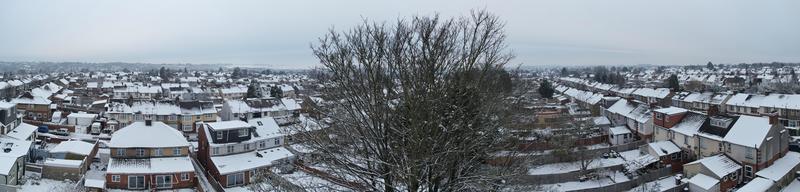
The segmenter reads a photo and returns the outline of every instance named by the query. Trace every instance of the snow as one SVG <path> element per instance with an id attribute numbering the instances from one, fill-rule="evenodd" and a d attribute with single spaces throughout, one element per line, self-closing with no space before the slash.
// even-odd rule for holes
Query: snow
<path id="1" fill-rule="evenodd" d="M 594 188 L 612 185 L 619 182 L 624 182 L 629 180 L 627 176 L 626 176 L 621 172 L 615 172 L 608 176 L 611 178 L 605 177 L 601 178 L 597 180 L 590 180 L 582 182 L 578 181 L 567 182 L 554 184 L 543 185 L 543 188 L 549 189 L 553 189 L 559 191 L 570 191 L 586 189 Z"/>
<path id="2" fill-rule="evenodd" d="M 43 179 L 35 180 L 29 178 L 20 188 L 17 192 L 33 192 L 56 191 L 62 191 L 65 189 L 70 189 L 74 187 L 76 183 L 70 182 L 53 180 L 49 179 Z"/>
<path id="3" fill-rule="evenodd" d="M 648 147 L 653 151 L 656 152 L 659 157 L 664 157 L 662 156 L 668 155 L 679 152 L 681 151 L 679 147 L 670 141 L 657 141 L 659 142 L 648 143 Z"/>
<path id="4" fill-rule="evenodd" d="M 685 117 L 678 123 L 670 129 L 674 131 L 690 137 L 698 133 L 699 130 L 705 121 L 706 120 L 706 116 L 701 114 L 695 113 L 687 113 Z"/>
<path id="5" fill-rule="evenodd" d="M 282 177 L 288 181 L 305 189 L 309 191 L 347 191 L 351 190 L 347 188 L 328 181 L 319 177 L 314 176 L 299 170 L 289 174 L 276 174 Z M 278 171 L 273 170 L 274 173 Z"/>
<path id="6" fill-rule="evenodd" d="M 105 180 L 91 179 L 86 179 L 84 183 L 84 186 L 94 188 L 98 188 L 102 189 L 105 188 Z"/>
<path id="7" fill-rule="evenodd" d="M 609 131 L 611 135 L 616 135 L 629 134 L 632 132 L 624 126 L 617 126 L 615 127 L 609 128 Z"/>
<path id="8" fill-rule="evenodd" d="M 579 160 L 574 162 L 556 163 L 542 165 L 530 168 L 527 173 L 530 175 L 541 175 L 561 173 L 565 173 L 575 171 L 577 171 L 581 169 Z M 628 160 L 633 160 L 638 158 L 642 155 L 638 149 L 636 150 L 631 150 L 618 153 L 623 157 L 611 158 L 606 159 L 604 158 L 598 158 L 594 160 L 589 164 L 588 169 L 592 169 L 604 167 L 609 167 L 617 165 L 622 165 Z"/>
<path id="9" fill-rule="evenodd" d="M 796 179 L 794 179 L 790 184 L 782 189 L 781 192 L 795 192 L 800 191 L 800 180 Z"/>
<path id="10" fill-rule="evenodd" d="M 774 185 L 774 182 L 764 178 L 758 177 L 757 177 L 746 184 L 737 190 L 737 191 L 750 192 L 764 192 Z"/>
<path id="11" fill-rule="evenodd" d="M 33 142 L 31 141 L 20 140 L 6 136 L 0 136 L 0 147 L 10 149 L 10 152 L 0 152 L 0 174 L 7 175 L 15 164 L 17 159 L 27 154 L 30 149 Z"/>
<path id="12" fill-rule="evenodd" d="M 250 170 L 261 167 L 271 166 L 275 161 L 293 157 L 294 155 L 288 150 L 282 147 L 278 147 L 276 148 L 268 149 L 243 153 L 231 155 L 216 156 L 212 156 L 211 160 L 216 167 L 220 174 L 224 175 L 226 174 Z"/>
<path id="13" fill-rule="evenodd" d="M 713 178 L 705 175 L 703 174 L 696 174 L 695 176 L 690 179 L 689 178 L 689 183 L 693 184 L 706 190 L 709 190 L 719 183 L 719 180 Z"/>
<path id="14" fill-rule="evenodd" d="M 695 164 L 699 163 L 704 166 L 710 171 L 718 178 L 722 178 L 728 174 L 736 172 L 743 167 L 723 154 L 712 156 L 708 157 L 688 163 L 685 165 Z"/>
<path id="15" fill-rule="evenodd" d="M 86 143 L 88 142 L 78 141 L 66 141 L 59 143 L 57 146 L 50 150 L 50 153 L 71 153 L 76 154 L 83 155 L 85 156 L 90 154 L 94 147 L 94 144 Z"/>
<path id="16" fill-rule="evenodd" d="M 687 112 L 688 110 L 682 108 L 674 107 L 666 107 L 668 108 L 663 108 L 657 109 L 654 111 L 661 113 L 663 113 L 669 115 L 677 114 Z"/>
<path id="17" fill-rule="evenodd" d="M 792 172 L 800 163 L 800 153 L 796 152 L 790 151 L 783 157 L 774 161 L 774 163 L 768 167 L 757 172 L 756 175 L 776 182 L 780 181 L 783 177 L 788 175 L 792 176 L 795 174 Z"/>
<path id="18" fill-rule="evenodd" d="M 730 129 L 723 139 L 728 142 L 746 147 L 750 147 L 759 148 L 767 136 L 771 127 L 772 127 L 769 123 L 769 119 L 764 117 L 757 117 L 745 115 L 741 115 L 734 125 Z"/>
<path id="19" fill-rule="evenodd" d="M 246 122 L 239 120 L 234 120 L 230 121 L 222 121 L 218 122 L 206 123 L 207 126 L 213 130 L 217 131 L 228 130 L 246 128 L 252 127 L 252 125 L 251 125 Z"/>
<path id="20" fill-rule="evenodd" d="M 16 128 L 6 134 L 8 136 L 17 139 L 22 140 L 26 140 L 30 138 L 33 133 L 37 130 L 36 126 L 25 123 L 20 123 Z"/>
<path id="21" fill-rule="evenodd" d="M 598 116 L 600 117 L 594 117 L 593 120 L 594 124 L 597 125 L 607 125 L 611 124 L 609 119 L 603 116 Z"/>
<path id="22" fill-rule="evenodd" d="M 281 135 L 280 131 L 280 127 L 274 119 L 270 117 L 264 117 L 262 118 L 257 118 L 249 120 L 248 122 L 251 126 L 255 126 L 256 128 L 256 133 L 257 133 L 259 137 L 268 137 L 279 136 Z"/>
<path id="23" fill-rule="evenodd" d="M 285 98 L 281 99 L 282 104 L 283 103 L 287 110 L 298 110 L 301 108 L 299 104 L 293 99 L 288 98 Z"/>
<path id="24" fill-rule="evenodd" d="M 161 122 L 153 121 L 151 126 L 146 126 L 145 122 L 135 122 L 113 133 L 111 140 L 109 143 L 109 147 L 116 148 L 132 148 L 136 147 L 143 148 L 155 148 L 172 147 L 191 146 L 183 136 L 181 132 Z"/>
<path id="25" fill-rule="evenodd" d="M 656 191 L 665 191 L 676 187 L 675 183 L 675 179 L 674 176 L 668 176 L 651 182 L 645 183 L 641 185 L 630 190 L 628 191 L 630 192 L 651 191 L 655 190 Z M 657 183 L 658 185 L 659 189 L 655 189 L 656 185 Z"/>
<path id="26" fill-rule="evenodd" d="M 170 157 L 160 158 L 138 159 L 118 159 L 114 158 L 110 159 L 107 170 L 107 174 L 123 173 L 130 174 L 144 174 L 169 173 L 194 172 L 194 168 L 192 163 L 188 156 L 186 157 Z"/>
<path id="27" fill-rule="evenodd" d="M 83 163 L 83 161 L 79 160 L 59 159 L 51 159 L 49 158 L 45 160 L 44 165 L 47 166 L 59 167 L 76 168 L 80 168 L 80 167 Z"/>

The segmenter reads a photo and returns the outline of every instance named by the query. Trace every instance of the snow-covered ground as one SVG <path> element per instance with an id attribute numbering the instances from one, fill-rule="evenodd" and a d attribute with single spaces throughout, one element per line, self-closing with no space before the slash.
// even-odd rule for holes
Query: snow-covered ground
<path id="1" fill-rule="evenodd" d="M 643 184 L 628 191 L 631 192 L 642 192 L 661 191 L 665 191 L 670 189 L 676 187 L 675 181 L 675 177 L 673 176 L 668 176 L 658 180 L 646 183 Z"/>
<path id="2" fill-rule="evenodd" d="M 314 176 L 299 170 L 297 170 L 290 174 L 276 174 L 282 177 L 288 181 L 305 189 L 311 191 L 353 191 L 349 189 L 342 186 L 337 185 L 319 177 Z"/>
<path id="3" fill-rule="evenodd" d="M 614 172 L 613 174 L 609 174 L 609 177 L 605 177 L 594 180 L 590 180 L 582 182 L 576 181 L 560 183 L 544 185 L 541 187 L 547 191 L 570 191 L 600 187 L 612 185 L 616 183 L 628 181 L 629 179 L 621 172 Z"/>
<path id="4" fill-rule="evenodd" d="M 76 189 L 73 191 L 80 191 L 75 188 L 76 183 L 70 182 L 59 181 L 48 179 L 28 179 L 26 183 L 22 186 L 18 192 L 36 192 L 59 191 L 68 191 L 71 189 Z"/>
<path id="5" fill-rule="evenodd" d="M 561 173 L 565 173 L 580 170 L 580 162 L 576 161 L 577 162 L 571 162 L 548 164 L 540 165 L 533 167 L 528 170 L 528 175 L 539 175 Z M 633 160 L 642 155 L 639 150 L 635 149 L 618 153 L 622 156 L 621 157 L 604 159 L 606 158 L 598 158 L 594 160 L 589 164 L 588 168 L 591 169 L 605 167 L 609 167 L 617 165 L 622 165 L 628 160 Z"/>

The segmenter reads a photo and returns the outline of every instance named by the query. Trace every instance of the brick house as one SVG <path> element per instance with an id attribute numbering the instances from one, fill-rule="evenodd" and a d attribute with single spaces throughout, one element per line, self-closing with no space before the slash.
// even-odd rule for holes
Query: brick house
<path id="1" fill-rule="evenodd" d="M 110 149 L 111 157 L 107 168 L 106 181 L 106 187 L 113 189 L 125 189 L 140 190 L 149 189 L 168 190 L 184 188 L 192 188 L 196 186 L 195 170 L 189 155 L 189 144 L 179 131 L 161 122 L 147 120 L 143 122 L 135 122 L 120 130 L 116 131 L 108 145 Z"/>

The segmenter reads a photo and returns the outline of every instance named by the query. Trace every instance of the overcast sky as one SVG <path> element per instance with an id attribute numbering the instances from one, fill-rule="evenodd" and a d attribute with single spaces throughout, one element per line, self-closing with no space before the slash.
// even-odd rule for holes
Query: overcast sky
<path id="1" fill-rule="evenodd" d="M 426 15 L 437 13 L 447 16 L 464 15 L 471 9 L 484 8 L 498 15 L 507 22 L 508 44 L 516 55 L 515 64 L 548 66 L 552 65 L 685 64 L 759 62 L 800 62 L 800 0 L 758 1 L 721 0 L 715 1 L 665 1 L 658 3 L 637 0 L 615 1 L 578 1 L 564 0 L 542 1 L 525 0 L 513 1 L 435 0 L 393 1 L 366 0 L 360 1 L 326 0 L 312 1 L 301 0 L 273 1 L 262 0 L 250 1 L 227 0 L 223 1 L 185 0 L 153 1 L 132 0 L 128 1 L 64 1 L 10 0 L 0 2 L 0 61 L 39 61 L 197 63 L 261 64 L 277 68 L 306 68 L 318 64 L 308 46 L 330 28 L 344 29 L 360 22 L 361 18 L 382 21 L 418 14 Z"/>

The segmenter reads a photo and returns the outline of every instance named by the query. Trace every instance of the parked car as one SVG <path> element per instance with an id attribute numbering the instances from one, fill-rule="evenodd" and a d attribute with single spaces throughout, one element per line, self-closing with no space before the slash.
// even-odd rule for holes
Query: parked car
<path id="1" fill-rule="evenodd" d="M 47 126 L 43 125 L 41 126 L 39 126 L 37 130 L 38 132 L 43 133 L 47 133 L 49 132 L 49 128 Z"/>
<path id="2" fill-rule="evenodd" d="M 67 136 L 69 135 L 69 133 L 68 129 L 64 128 L 61 128 L 59 129 L 55 132 L 53 133 L 54 135 Z"/>

